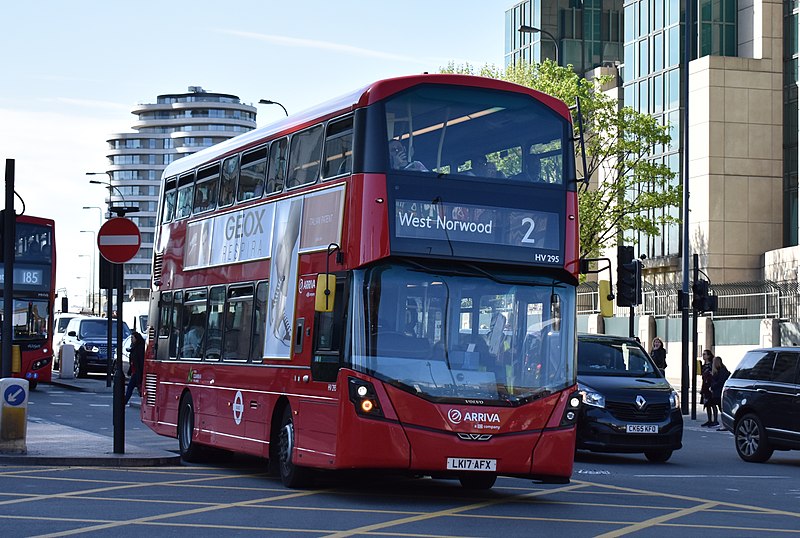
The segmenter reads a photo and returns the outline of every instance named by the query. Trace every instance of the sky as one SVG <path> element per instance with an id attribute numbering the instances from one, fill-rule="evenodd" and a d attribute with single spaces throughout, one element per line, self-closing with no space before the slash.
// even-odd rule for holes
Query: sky
<path id="1" fill-rule="evenodd" d="M 260 0 L 171 2 L 142 0 L 136 2 L 28 0 L 5 3 L 0 12 L 4 24 L 0 37 L 0 164 L 5 178 L 6 159 L 15 159 L 16 212 L 27 214 L 52 218 L 56 221 L 57 288 L 65 288 L 72 308 L 85 302 L 92 269 L 92 255 L 97 256 L 95 234 L 80 230 L 98 230 L 102 222 L 99 210 L 82 210 L 85 205 L 105 208 L 106 187 L 90 184 L 86 173 L 107 171 L 107 138 L 114 133 L 129 132 L 137 117 L 130 112 L 137 104 L 154 103 L 159 94 L 184 93 L 189 86 L 202 86 L 206 91 L 238 95 L 244 103 L 257 105 L 260 127 L 285 115 L 277 105 L 258 105 L 261 98 L 281 102 L 291 114 L 349 92 L 378 79 L 439 70 L 449 63 L 503 66 L 505 13 L 517 0 L 408 0 L 393 2 L 381 0 Z"/>

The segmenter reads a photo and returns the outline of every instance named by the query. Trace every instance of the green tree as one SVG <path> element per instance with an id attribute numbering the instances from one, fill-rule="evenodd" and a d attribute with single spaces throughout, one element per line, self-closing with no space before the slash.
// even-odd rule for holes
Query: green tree
<path id="1" fill-rule="evenodd" d="M 539 64 L 512 65 L 503 70 L 492 65 L 486 65 L 476 72 L 474 66 L 450 64 L 440 72 L 475 75 L 504 80 L 529 87 L 558 98 L 572 107 L 579 97 L 584 129 L 586 160 L 586 177 L 596 180 L 584 182 L 579 195 L 581 257 L 597 257 L 603 248 L 612 247 L 624 238 L 630 240 L 641 234 L 657 237 L 665 224 L 678 222 L 679 218 L 664 209 L 681 205 L 681 189 L 675 180 L 675 174 L 664 164 L 652 159 L 653 149 L 671 143 L 668 127 L 659 125 L 654 118 L 628 107 L 619 108 L 617 101 L 602 91 L 603 85 L 609 83 L 610 77 L 601 77 L 591 80 L 580 77 L 569 67 L 561 67 L 549 59 Z M 579 176 L 584 174 L 580 144 L 576 142 L 576 160 Z M 577 108 L 571 107 L 576 138 L 579 130 Z"/>

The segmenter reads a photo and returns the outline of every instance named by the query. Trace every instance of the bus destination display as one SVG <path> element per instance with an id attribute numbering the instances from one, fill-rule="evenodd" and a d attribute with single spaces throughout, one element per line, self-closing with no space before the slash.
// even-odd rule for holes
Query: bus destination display
<path id="1" fill-rule="evenodd" d="M 558 214 L 539 210 L 495 207 L 470 204 L 397 199 L 395 203 L 395 235 L 399 238 L 444 241 L 451 244 L 457 242 L 521 248 L 529 251 L 525 258 L 536 263 L 553 264 L 564 263 L 560 253 L 561 246 Z M 538 254 L 532 251 L 545 251 Z"/>

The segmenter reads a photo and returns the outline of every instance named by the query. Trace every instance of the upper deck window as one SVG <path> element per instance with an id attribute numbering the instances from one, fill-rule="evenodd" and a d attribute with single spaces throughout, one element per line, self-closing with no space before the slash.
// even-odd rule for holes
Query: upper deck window
<path id="1" fill-rule="evenodd" d="M 17 222 L 15 227 L 16 231 L 15 260 L 26 262 L 37 262 L 50 263 L 52 260 L 52 241 L 51 228 L 46 226 L 36 224 L 22 223 Z"/>
<path id="2" fill-rule="evenodd" d="M 269 162 L 267 174 L 267 184 L 266 193 L 270 194 L 282 191 L 286 178 L 286 158 L 288 143 L 286 137 L 272 142 L 270 149 Z"/>
<path id="3" fill-rule="evenodd" d="M 322 125 L 318 125 L 292 136 L 289 160 L 289 171 L 287 181 L 287 188 L 295 187 L 316 181 L 319 172 L 323 135 Z"/>
<path id="4" fill-rule="evenodd" d="M 175 210 L 176 198 L 176 192 L 177 181 L 175 177 L 166 180 L 165 191 L 163 205 L 163 210 L 161 218 L 161 223 L 168 223 L 173 219 Z"/>
<path id="5" fill-rule="evenodd" d="M 219 184 L 219 162 L 213 165 L 202 169 L 198 171 L 197 179 L 197 183 L 195 188 L 193 212 L 196 213 L 207 211 L 214 208 L 216 203 Z"/>
<path id="6" fill-rule="evenodd" d="M 190 172 L 179 177 L 178 183 L 177 198 L 175 216 L 176 219 L 186 218 L 191 214 L 193 201 L 194 172 Z"/>
<path id="7" fill-rule="evenodd" d="M 265 178 L 267 165 L 267 146 L 263 146 L 258 148 L 244 153 L 242 157 L 239 182 L 238 195 L 238 201 L 245 201 L 253 198 L 257 198 L 261 197 L 264 191 Z"/>
<path id="8" fill-rule="evenodd" d="M 565 118 L 533 97 L 522 94 L 482 89 L 436 85 L 427 85 L 414 88 L 385 101 L 386 136 L 388 143 L 384 149 L 389 169 L 417 172 L 479 177 L 505 181 L 554 184 L 564 184 L 566 179 L 573 178 L 571 147 L 571 126 Z"/>
<path id="9" fill-rule="evenodd" d="M 233 203 L 239 175 L 239 156 L 235 155 L 224 159 L 222 166 L 222 172 L 219 201 L 219 207 L 229 206 Z"/>
<path id="10" fill-rule="evenodd" d="M 351 117 L 340 121 L 330 122 L 327 127 L 323 163 L 322 178 L 328 178 L 351 173 L 352 167 L 353 129 L 353 119 Z"/>

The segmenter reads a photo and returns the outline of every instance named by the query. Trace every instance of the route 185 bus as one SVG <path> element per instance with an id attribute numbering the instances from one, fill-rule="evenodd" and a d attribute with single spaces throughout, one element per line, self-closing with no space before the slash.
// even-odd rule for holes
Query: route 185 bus
<path id="1" fill-rule="evenodd" d="M 20 348 L 20 362 L 18 371 L 14 367 L 13 376 L 27 379 L 32 390 L 40 382 L 50 382 L 52 377 L 52 337 L 53 315 L 52 308 L 55 298 L 55 268 L 54 220 L 24 215 L 18 215 L 16 219 L 14 248 L 13 335 L 12 344 Z M 6 291 L 4 284 L 4 266 L 0 262 L 0 319 L 2 319 Z"/>
<path id="2" fill-rule="evenodd" d="M 210 446 L 261 456 L 289 487 L 303 487 L 321 470 L 369 469 L 457 479 L 468 488 L 491 488 L 499 475 L 562 483 L 570 480 L 573 463 L 577 398 L 575 365 L 578 256 L 578 208 L 570 111 L 565 104 L 540 92 L 501 81 L 471 76 L 426 74 L 378 81 L 351 94 L 180 159 L 165 169 L 159 212 L 141 417 L 158 434 L 177 437 L 182 458 L 192 461 Z"/>

